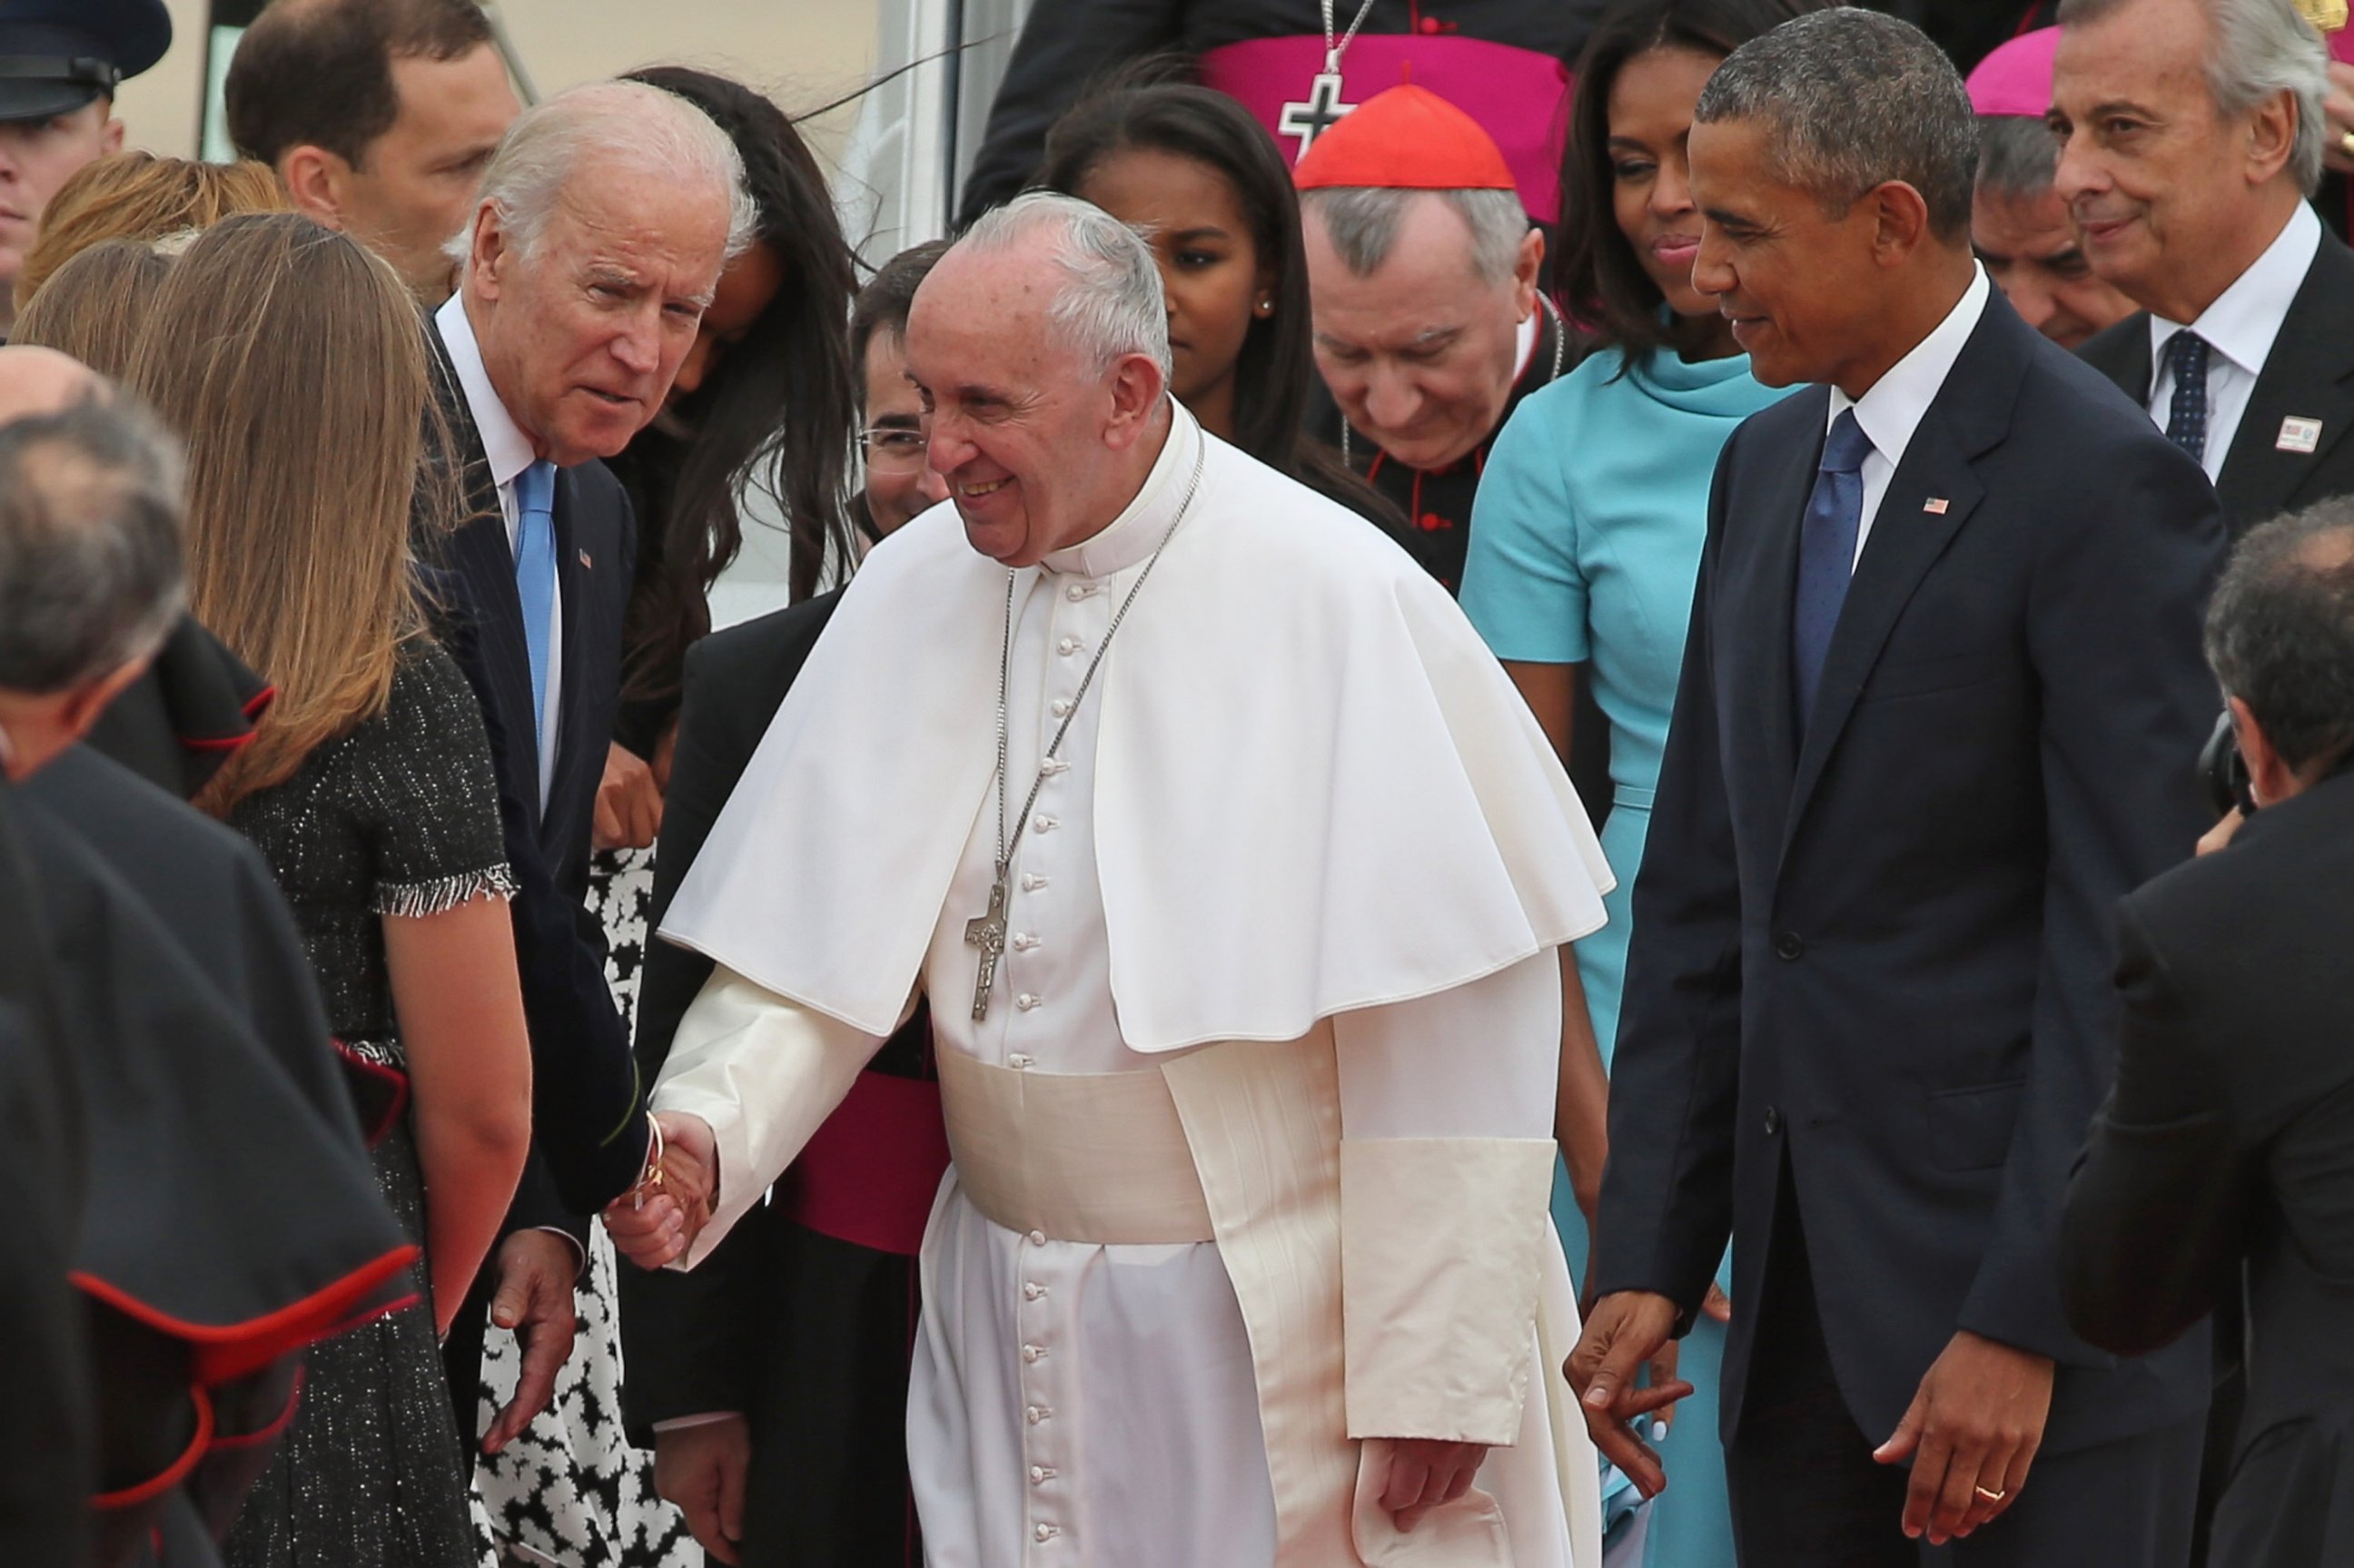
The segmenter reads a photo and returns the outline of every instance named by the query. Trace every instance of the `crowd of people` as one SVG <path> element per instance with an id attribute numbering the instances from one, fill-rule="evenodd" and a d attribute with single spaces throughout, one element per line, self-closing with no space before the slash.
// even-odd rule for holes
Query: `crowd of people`
<path id="1" fill-rule="evenodd" d="M 160 0 L 33 0 L 0 34 L 0 1164 L 29 1197 L 0 1278 L 20 1393 L 0 1415 L 0 1559 L 48 1568 L 445 1568 L 509 1563 L 1468 1568 L 2316 1568 L 2354 1560 L 2354 267 L 2338 173 L 2354 167 L 2354 65 L 2293 0 L 2075 0 L 2018 9 L 1760 0 L 1322 7 L 1036 5 L 951 236 L 866 266 L 788 111 L 718 71 L 657 65 L 524 105 L 477 0 L 270 0 L 227 69 L 228 164 L 125 149 L 112 95 L 170 42 Z M 716 628 L 712 588 L 761 527 L 790 562 L 780 609 Z"/>

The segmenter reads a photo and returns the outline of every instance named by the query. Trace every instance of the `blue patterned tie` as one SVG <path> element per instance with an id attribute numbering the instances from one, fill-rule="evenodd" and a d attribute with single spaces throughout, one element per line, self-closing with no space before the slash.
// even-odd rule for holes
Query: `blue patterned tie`
<path id="1" fill-rule="evenodd" d="M 1862 512 L 1861 462 L 1874 450 L 1850 409 L 1840 414 L 1830 427 L 1805 515 L 1800 544 L 1793 622 L 1793 683 L 1800 736 L 1805 735 L 1828 652 L 1852 573 Z"/>
<path id="2" fill-rule="evenodd" d="M 556 551 L 552 516 L 555 468 L 551 462 L 536 460 L 516 476 L 514 487 L 518 524 L 515 550 L 515 579 L 523 617 L 532 680 L 535 747 L 545 732 L 545 715 L 548 691 L 553 606 L 556 588 Z"/>
<path id="3" fill-rule="evenodd" d="M 2167 346 L 2172 362 L 2173 384 L 2166 437 L 2202 463 L 2208 431 L 2210 345 L 2195 334 L 2186 330 L 2177 333 Z"/>

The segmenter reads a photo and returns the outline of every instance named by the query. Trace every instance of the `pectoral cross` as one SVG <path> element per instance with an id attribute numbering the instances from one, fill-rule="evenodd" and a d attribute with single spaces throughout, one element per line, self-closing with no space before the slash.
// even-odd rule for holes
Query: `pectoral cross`
<path id="1" fill-rule="evenodd" d="M 1006 949 L 1007 865 L 998 865 L 985 915 L 968 921 L 964 940 L 980 950 L 971 1018 L 976 1023 L 986 1020 L 999 961 Z"/>
<path id="2" fill-rule="evenodd" d="M 1280 134 L 1299 138 L 1299 158 L 1304 158 L 1317 139 L 1357 106 L 1341 101 L 1343 82 L 1336 68 L 1328 63 L 1328 69 L 1312 79 L 1309 100 L 1285 101 L 1278 122 Z"/>

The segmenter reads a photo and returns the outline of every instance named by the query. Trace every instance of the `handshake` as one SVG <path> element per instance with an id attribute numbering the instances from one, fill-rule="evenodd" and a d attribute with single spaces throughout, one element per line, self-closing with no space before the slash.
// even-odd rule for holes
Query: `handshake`
<path id="1" fill-rule="evenodd" d="M 715 1135 L 703 1118 L 677 1112 L 655 1112 L 650 1116 L 651 1139 L 646 1168 L 638 1183 L 608 1206 L 602 1218 L 617 1252 L 647 1270 L 663 1267 L 684 1255 L 710 1220 L 719 1176 Z"/>

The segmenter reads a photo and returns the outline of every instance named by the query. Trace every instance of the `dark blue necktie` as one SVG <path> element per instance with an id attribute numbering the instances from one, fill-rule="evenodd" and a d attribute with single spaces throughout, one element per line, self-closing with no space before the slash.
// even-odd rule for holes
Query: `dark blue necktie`
<path id="1" fill-rule="evenodd" d="M 1831 640 L 1852 573 L 1862 513 L 1863 490 L 1860 471 L 1865 457 L 1874 450 L 1850 409 L 1840 413 L 1830 427 L 1805 515 L 1800 544 L 1793 622 L 1793 685 L 1800 735 L 1805 733 Z"/>
<path id="2" fill-rule="evenodd" d="M 2172 362 L 2173 386 L 2166 433 L 2168 438 L 2202 463 L 2208 431 L 2210 345 L 2195 334 L 2187 330 L 2177 333 L 2167 346 Z"/>

